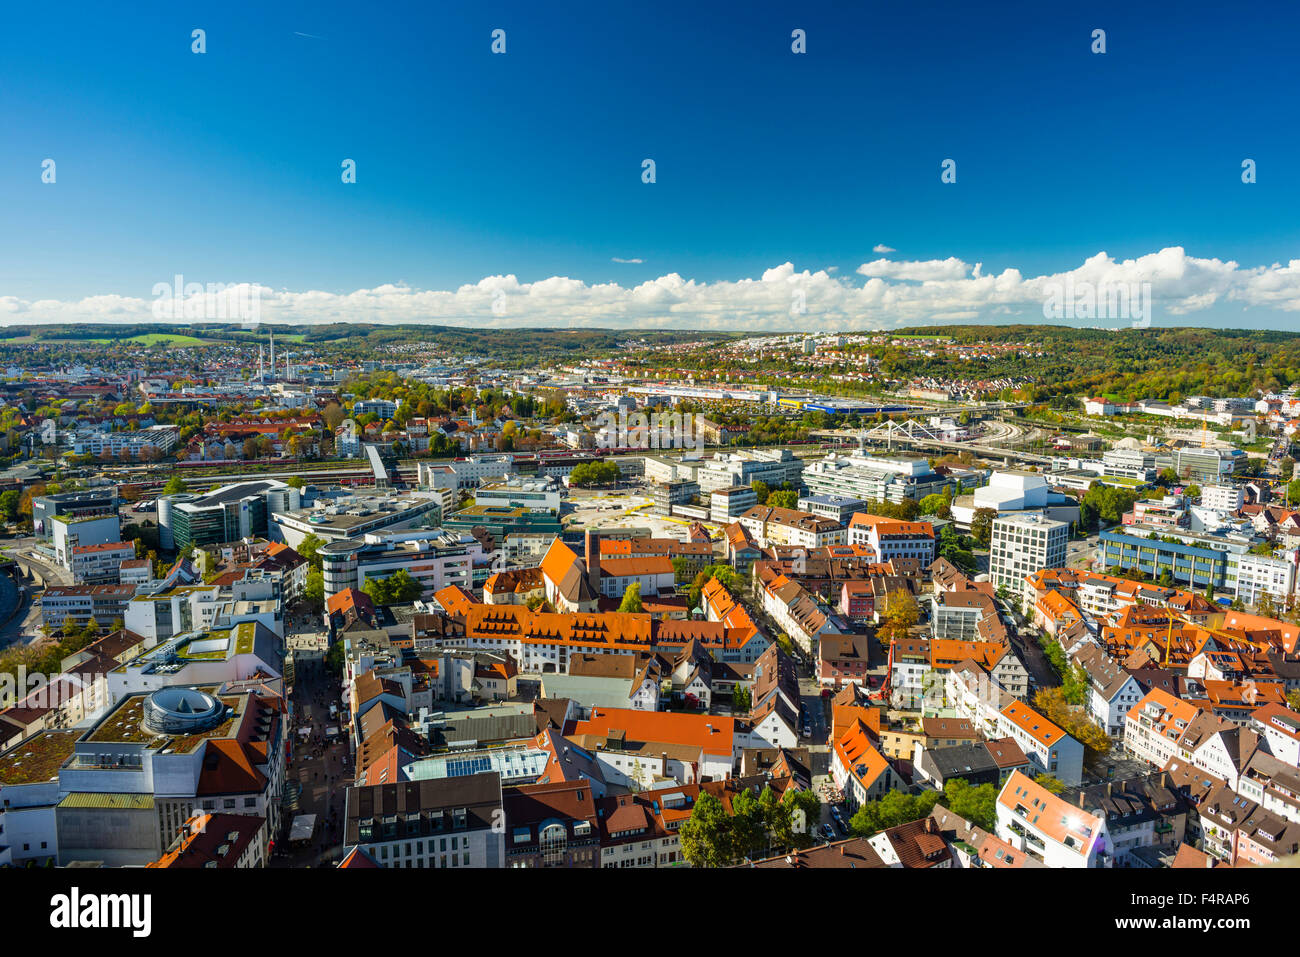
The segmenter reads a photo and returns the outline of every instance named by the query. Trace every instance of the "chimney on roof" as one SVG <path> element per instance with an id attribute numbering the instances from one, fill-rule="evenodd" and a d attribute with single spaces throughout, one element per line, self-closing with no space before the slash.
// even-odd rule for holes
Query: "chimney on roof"
<path id="1" fill-rule="evenodd" d="M 1084 807 L 1085 795 L 1082 786 L 1077 793 L 1077 803 L 1080 808 Z"/>
<path id="2" fill-rule="evenodd" d="M 661 752 L 661 777 L 668 778 L 668 757 L 667 752 Z"/>

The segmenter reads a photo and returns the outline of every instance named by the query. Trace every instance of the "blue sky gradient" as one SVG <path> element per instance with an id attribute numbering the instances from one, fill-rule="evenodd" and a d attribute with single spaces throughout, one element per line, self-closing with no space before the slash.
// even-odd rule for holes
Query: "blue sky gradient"
<path id="1" fill-rule="evenodd" d="M 1300 12 L 1284 3 L 1235 9 L 1199 3 L 1133 9 L 1129 3 L 671 3 L 348 3 L 214 4 L 8 5 L 0 24 L 0 295 L 22 303 L 110 295 L 148 300 L 150 287 L 179 273 L 203 281 L 254 281 L 275 289 L 343 294 L 392 283 L 445 291 L 507 273 L 526 284 L 558 276 L 630 288 L 673 272 L 698 283 L 736 282 L 790 261 L 795 271 L 831 270 L 844 283 L 885 244 L 890 259 L 979 262 L 985 275 L 1015 268 L 1026 277 L 1072 270 L 1102 250 L 1118 261 L 1183 246 L 1187 255 L 1260 267 L 1300 258 L 1300 128 L 1293 118 L 1300 68 L 1294 49 Z M 1300 294 L 1271 305 L 1221 298 L 1177 317 L 1180 323 L 1300 328 Z M 507 55 L 490 54 L 491 30 L 507 30 Z M 807 30 L 808 54 L 791 54 L 791 29 Z M 958 183 L 941 184 L 938 164 L 956 159 Z M 207 53 L 190 53 L 190 30 L 206 29 Z M 357 160 L 358 183 L 340 183 L 342 159 Z M 1108 53 L 1092 55 L 1090 32 L 1106 29 Z M 1258 183 L 1240 182 L 1244 157 L 1258 162 Z M 640 182 L 644 157 L 657 161 L 657 183 Z M 57 184 L 41 183 L 41 162 L 57 161 Z"/>

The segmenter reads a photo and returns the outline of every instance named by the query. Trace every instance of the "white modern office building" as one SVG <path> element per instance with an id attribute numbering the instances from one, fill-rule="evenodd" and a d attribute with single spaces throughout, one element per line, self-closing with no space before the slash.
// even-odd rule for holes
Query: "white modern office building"
<path id="1" fill-rule="evenodd" d="M 1008 470 L 992 472 L 987 484 L 977 489 L 970 495 L 958 496 L 952 503 L 952 519 L 959 528 L 969 528 L 976 512 L 982 509 L 989 509 L 997 512 L 999 516 L 1028 512 L 1038 513 L 1050 518 L 1068 523 L 1077 521 L 1079 512 L 1077 499 L 1052 490 L 1046 475 L 1040 473 Z"/>
<path id="2" fill-rule="evenodd" d="M 800 487 L 804 461 L 796 456 L 788 449 L 766 449 L 732 453 L 718 453 L 702 462 L 696 473 L 695 479 L 699 485 L 701 494 L 706 495 L 718 489 L 743 485 L 748 486 L 759 479 L 775 490 L 787 482 L 796 489 Z"/>
<path id="3" fill-rule="evenodd" d="M 504 482 L 514 473 L 513 457 L 508 454 L 485 454 L 434 462 L 420 462 L 417 467 L 417 480 L 420 487 L 436 489 L 441 488 L 473 489 L 485 482 Z"/>
<path id="4" fill-rule="evenodd" d="M 990 580 L 996 589 L 1005 588 L 1015 596 L 1025 595 L 1025 577 L 1044 568 L 1065 567 L 1069 529 L 1068 523 L 1044 518 L 1034 513 L 1024 513 L 999 518 L 993 521 L 989 561 Z"/>
<path id="5" fill-rule="evenodd" d="M 1201 488 L 1200 505 L 1205 508 L 1228 512 L 1236 512 L 1244 503 L 1244 488 L 1231 485 L 1206 485 Z"/>
<path id="6" fill-rule="evenodd" d="M 808 464 L 803 471 L 803 482 L 809 494 L 857 498 L 866 501 L 888 501 L 896 504 L 908 499 L 919 500 L 930 494 L 941 492 L 949 483 L 948 479 L 933 471 L 925 458 L 894 456 L 871 456 L 855 453 L 848 456 L 827 455 L 824 459 Z"/>
<path id="7" fill-rule="evenodd" d="M 454 585 L 472 591 L 474 564 L 485 560 L 482 545 L 469 534 L 455 534 L 432 530 L 416 533 L 389 535 L 371 534 L 360 540 L 343 539 L 330 542 L 320 548 L 324 594 L 328 598 L 349 588 L 362 589 L 367 580 L 387 578 L 403 569 L 423 586 L 423 594 L 427 596 L 444 587 Z"/>
<path id="8" fill-rule="evenodd" d="M 1300 562 L 1300 549 L 1290 549 L 1273 556 L 1243 554 L 1236 557 L 1235 596 L 1245 604 L 1255 606 L 1266 595 L 1277 605 L 1281 605 L 1296 591 L 1297 579 L 1297 567 Z"/>
<path id="9" fill-rule="evenodd" d="M 91 546 L 98 546 L 119 542 L 121 538 L 120 520 L 117 513 L 95 516 L 56 515 L 51 518 L 51 541 L 57 563 L 63 568 L 71 570 L 76 549 Z"/>

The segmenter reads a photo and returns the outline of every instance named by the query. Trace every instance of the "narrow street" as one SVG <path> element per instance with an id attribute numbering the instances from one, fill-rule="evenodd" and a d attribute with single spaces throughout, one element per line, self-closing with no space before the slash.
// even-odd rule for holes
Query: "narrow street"
<path id="1" fill-rule="evenodd" d="M 334 865 L 341 857 L 345 789 L 351 784 L 354 771 L 341 717 L 330 717 L 330 704 L 339 704 L 339 681 L 325 667 L 323 651 L 314 636 L 305 640 L 291 635 L 289 641 L 295 657 L 295 681 L 291 702 L 292 716 L 291 723 L 292 744 L 291 759 L 286 775 L 286 791 L 291 791 L 295 783 L 302 788 L 294 807 L 284 807 L 282 832 L 277 838 L 277 849 L 270 864 L 274 867 L 317 867 Z M 316 829 L 311 841 L 292 847 L 287 844 L 293 817 L 299 814 L 317 814 Z M 326 740 L 326 727 L 339 728 L 340 732 L 332 741 Z M 311 729 L 305 738 L 300 732 L 303 728 Z"/>

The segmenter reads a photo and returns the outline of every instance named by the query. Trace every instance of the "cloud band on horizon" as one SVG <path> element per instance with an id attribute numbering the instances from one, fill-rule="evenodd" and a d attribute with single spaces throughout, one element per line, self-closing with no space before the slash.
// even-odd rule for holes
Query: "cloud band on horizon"
<path id="1" fill-rule="evenodd" d="M 491 276 L 453 290 L 422 290 L 398 283 L 344 293 L 277 290 L 257 284 L 262 322 L 308 324 L 335 322 L 418 323 L 513 326 L 646 327 L 782 330 L 792 328 L 830 330 L 877 329 L 925 323 L 984 321 L 1043 321 L 1042 307 L 1053 287 L 1065 283 L 1150 284 L 1154 300 L 1168 316 L 1188 316 L 1220 304 L 1300 313 L 1300 260 L 1246 268 L 1233 261 L 1189 256 L 1182 247 L 1171 247 L 1133 259 L 1118 261 L 1101 251 L 1070 271 L 1027 278 L 1015 267 L 993 275 L 955 258 L 924 261 L 874 260 L 855 269 L 864 282 L 829 269 L 796 271 L 790 261 L 766 270 L 760 278 L 701 282 L 673 272 L 629 287 L 613 282 L 589 284 L 577 279 L 556 276 L 522 283 L 514 274 Z M 0 296 L 0 325 L 102 322 L 155 322 L 151 299 L 100 295 L 67 302 Z M 793 317 L 791 305 L 797 298 L 807 311 Z M 240 286 L 231 286 L 228 294 L 240 295 Z"/>

